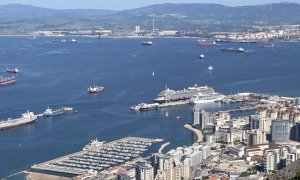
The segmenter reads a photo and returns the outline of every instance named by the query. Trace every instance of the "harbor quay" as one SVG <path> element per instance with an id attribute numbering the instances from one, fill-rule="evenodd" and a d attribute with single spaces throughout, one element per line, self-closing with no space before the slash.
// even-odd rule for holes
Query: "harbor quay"
<path id="1" fill-rule="evenodd" d="M 140 158 L 142 153 L 146 152 L 150 146 L 154 143 L 162 142 L 162 139 L 154 139 L 134 137 L 126 137 L 124 138 L 107 143 L 98 141 L 97 139 L 93 140 L 89 144 L 84 147 L 82 151 L 71 154 L 36 165 L 30 167 L 34 170 L 41 170 L 45 171 L 65 173 L 69 174 L 78 175 L 86 173 L 90 170 L 100 172 L 113 167 L 132 162 Z"/>
<path id="2" fill-rule="evenodd" d="M 265 99 L 269 97 L 269 95 L 256 93 L 250 93 L 248 92 L 244 93 L 240 93 L 228 95 L 224 95 L 216 92 L 212 87 L 204 86 L 199 86 L 196 84 L 195 86 L 186 88 L 182 90 L 174 90 L 167 88 L 158 94 L 158 97 L 154 99 L 154 103 L 141 103 L 130 107 L 131 110 L 138 111 L 142 111 L 154 109 L 166 108 L 172 106 L 177 106 L 191 104 L 195 105 L 200 104 L 204 104 L 208 103 L 219 102 L 227 104 L 236 103 L 240 103 L 240 106 L 236 109 L 231 110 L 228 112 L 239 112 L 255 110 L 257 105 L 259 105 L 261 99 Z"/>

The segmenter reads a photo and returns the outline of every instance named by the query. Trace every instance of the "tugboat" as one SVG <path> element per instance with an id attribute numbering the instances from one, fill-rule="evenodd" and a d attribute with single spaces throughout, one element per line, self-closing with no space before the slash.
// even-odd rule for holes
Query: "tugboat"
<path id="1" fill-rule="evenodd" d="M 205 55 L 204 54 L 200 54 L 199 57 L 200 59 L 204 59 L 205 57 Z"/>
<path id="2" fill-rule="evenodd" d="M 244 49 L 241 47 L 237 49 L 235 48 L 224 48 L 220 50 L 223 52 L 234 52 L 241 53 L 245 52 L 245 49 Z"/>
<path id="3" fill-rule="evenodd" d="M 98 93 L 102 91 L 103 89 L 104 91 L 104 87 L 100 86 L 94 86 L 96 85 L 92 86 L 91 85 L 88 89 L 88 92 L 91 93 Z"/>
<path id="4" fill-rule="evenodd" d="M 6 70 L 8 73 L 12 73 L 16 74 L 20 72 L 18 68 L 10 69 L 6 68 L 8 69 Z"/>
<path id="5" fill-rule="evenodd" d="M 153 42 L 149 40 L 148 41 L 144 41 L 140 43 L 143 45 L 152 46 L 153 44 Z"/>

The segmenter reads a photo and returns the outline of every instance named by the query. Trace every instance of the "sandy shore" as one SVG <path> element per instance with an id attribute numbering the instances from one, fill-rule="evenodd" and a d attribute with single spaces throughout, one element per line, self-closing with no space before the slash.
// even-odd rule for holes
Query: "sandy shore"
<path id="1" fill-rule="evenodd" d="M 26 174 L 26 179 L 29 180 L 71 180 L 72 178 L 63 177 L 61 176 L 51 175 L 38 173 L 32 172 L 26 172 L 27 176 Z"/>

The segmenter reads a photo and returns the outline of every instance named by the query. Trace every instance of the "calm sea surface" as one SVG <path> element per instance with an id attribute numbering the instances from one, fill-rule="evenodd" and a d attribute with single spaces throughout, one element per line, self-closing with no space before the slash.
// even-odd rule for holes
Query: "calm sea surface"
<path id="1" fill-rule="evenodd" d="M 195 39 L 153 39 L 154 46 L 140 46 L 141 39 L 112 39 L 96 40 L 85 38 L 78 38 L 78 44 L 56 44 L 51 42 L 52 38 L 38 38 L 34 40 L 30 40 L 23 37 L 0 37 L 0 76 L 8 76 L 5 69 L 18 67 L 21 71 L 16 84 L 0 88 L 0 119 L 17 118 L 28 109 L 36 113 L 41 113 L 49 106 L 55 110 L 63 106 L 72 106 L 79 112 L 75 114 L 55 116 L 50 118 L 40 118 L 36 123 L 0 132 L 0 178 L 27 169 L 32 165 L 78 151 L 92 139 L 97 138 L 101 140 L 109 141 L 128 136 L 162 138 L 172 143 L 166 150 L 177 146 L 190 145 L 192 141 L 191 131 L 185 129 L 183 125 L 192 121 L 191 111 L 193 107 L 189 105 L 156 111 L 140 112 L 133 112 L 129 110 L 129 106 L 142 102 L 150 102 L 167 86 L 173 89 L 181 89 L 195 84 L 213 86 L 216 91 L 226 94 L 249 91 L 260 92 L 285 96 L 300 96 L 300 43 L 276 43 L 277 47 L 273 49 L 261 48 L 261 44 L 241 44 L 227 43 L 212 47 L 199 47 L 195 45 Z M 88 94 L 86 90 L 88 85 L 102 85 L 106 88 L 102 93 L 95 95 Z M 246 49 L 245 54 L 231 53 L 222 53 L 219 48 L 228 47 L 241 47 Z M 209 111 L 229 108 L 217 103 L 204 107 Z M 199 53 L 204 53 L 206 57 L 203 63 L 198 59 Z M 207 69 L 210 64 L 216 69 L 210 74 Z M 169 117 L 164 116 L 167 110 Z M 151 76 L 154 71 L 156 76 Z M 180 115 L 180 119 L 175 118 Z"/>

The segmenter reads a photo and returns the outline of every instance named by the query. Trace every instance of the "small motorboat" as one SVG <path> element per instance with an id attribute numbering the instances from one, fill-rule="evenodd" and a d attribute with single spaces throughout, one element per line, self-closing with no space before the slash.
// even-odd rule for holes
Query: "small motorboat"
<path id="1" fill-rule="evenodd" d="M 92 86 L 91 85 L 88 89 L 88 92 L 91 93 L 98 93 L 102 91 L 103 89 L 104 91 L 104 87 L 100 86 L 94 86 L 96 85 Z"/>

